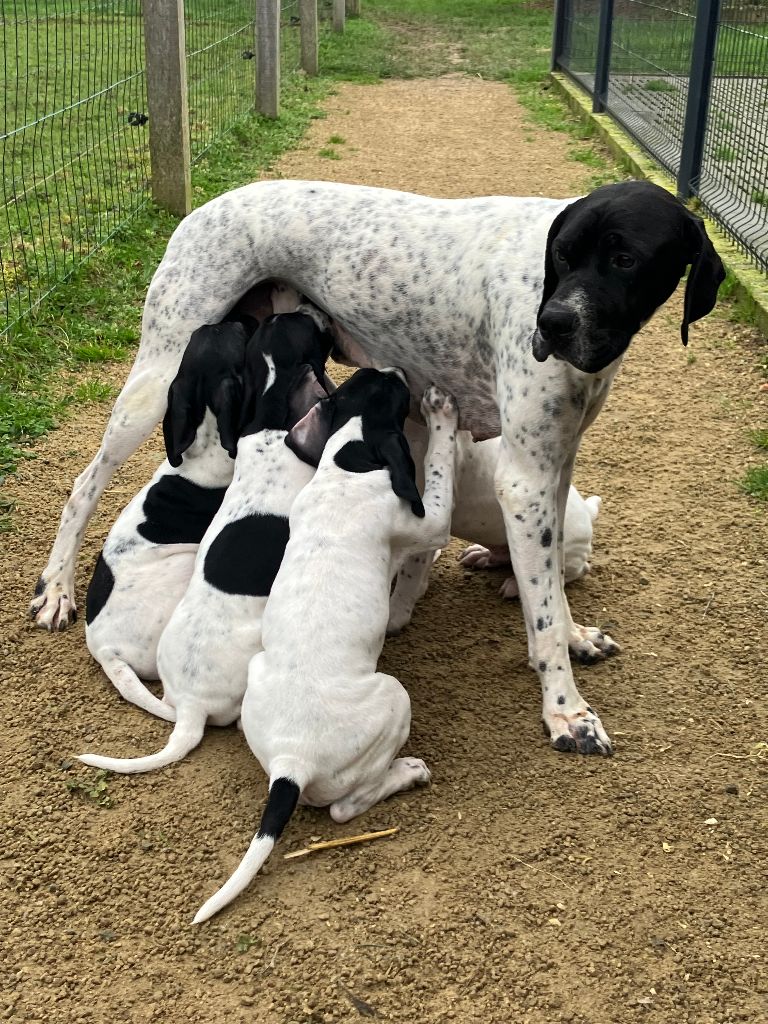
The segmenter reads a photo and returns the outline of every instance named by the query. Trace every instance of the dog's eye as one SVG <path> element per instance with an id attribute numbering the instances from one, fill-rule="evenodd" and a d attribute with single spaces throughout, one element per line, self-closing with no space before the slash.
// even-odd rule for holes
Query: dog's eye
<path id="1" fill-rule="evenodd" d="M 634 266 L 636 262 L 634 257 L 625 253 L 618 253 L 612 257 L 611 261 L 614 266 L 621 269 L 628 269 Z"/>
<path id="2" fill-rule="evenodd" d="M 561 248 L 558 246 L 554 248 L 553 254 L 555 261 L 563 265 L 567 266 L 568 262 L 566 257 Z"/>

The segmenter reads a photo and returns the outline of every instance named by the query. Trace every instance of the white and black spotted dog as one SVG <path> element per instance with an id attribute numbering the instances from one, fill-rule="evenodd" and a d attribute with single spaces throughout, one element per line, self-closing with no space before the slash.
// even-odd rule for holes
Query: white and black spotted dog
<path id="1" fill-rule="evenodd" d="M 483 569 L 511 565 L 503 515 L 497 499 L 494 483 L 501 438 L 474 443 L 469 432 L 460 431 L 457 437 L 454 505 L 451 523 L 451 535 L 473 542 L 459 554 L 459 562 L 467 569 Z M 563 527 L 563 570 L 565 584 L 579 579 L 590 571 L 594 525 L 600 509 L 601 499 L 596 494 L 585 499 L 571 484 L 566 505 Z M 436 552 L 425 552 L 406 560 L 398 574 L 391 602 L 389 635 L 396 635 L 409 623 L 416 603 L 426 591 L 430 569 L 435 559 Z M 407 432 L 412 452 L 417 462 L 425 446 L 425 431 L 410 423 Z M 512 574 L 500 587 L 501 596 L 509 600 L 520 595 L 516 578 Z"/>
<path id="2" fill-rule="evenodd" d="M 268 317 L 250 341 L 246 355 L 242 412 L 233 479 L 200 545 L 189 584 L 161 636 L 157 652 L 158 673 L 163 685 L 163 702 L 174 710 L 176 724 L 163 750 L 145 757 L 120 759 L 87 754 L 80 757 L 88 765 L 124 773 L 149 771 L 181 759 L 201 741 L 206 723 L 224 727 L 237 719 L 246 685 L 249 659 L 261 648 L 262 615 L 288 539 L 288 514 L 295 497 L 313 476 L 315 467 L 302 460 L 286 444 L 287 431 L 325 394 L 324 364 L 333 338 L 319 327 L 314 313 L 300 311 Z"/>
<path id="3" fill-rule="evenodd" d="M 556 749 L 609 755 L 612 746 L 596 712 L 576 689 L 568 655 L 600 657 L 618 648 L 597 629 L 574 623 L 562 585 L 562 523 L 574 462 L 583 433 L 599 414 L 631 338 L 675 290 L 689 264 L 681 334 L 713 308 L 724 270 L 700 220 L 662 188 L 641 181 L 607 185 L 580 199 L 494 197 L 448 200 L 360 186 L 318 182 L 274 181 L 256 183 L 220 196 L 187 216 L 173 235 L 147 294 L 140 350 L 95 459 L 77 479 L 30 610 L 40 627 L 66 626 L 74 610 L 74 565 L 87 521 L 113 471 L 130 456 L 162 417 L 166 390 L 192 330 L 222 317 L 236 298 L 268 279 L 288 281 L 333 319 L 339 349 L 357 365 L 402 366 L 415 396 L 431 381 L 457 397 L 463 425 L 477 440 L 503 435 L 495 481 L 527 629 L 529 656 L 542 684 L 544 724 Z"/>
<path id="4" fill-rule="evenodd" d="M 402 429 L 411 399 L 401 370 L 360 370 L 294 428 L 288 441 L 310 461 L 321 456 L 316 475 L 295 501 L 290 515 L 290 539 L 263 618 L 263 651 L 251 660 L 241 722 L 248 744 L 270 779 L 270 790 L 259 830 L 234 875 L 196 914 L 195 924 L 210 918 L 248 885 L 269 855 L 299 801 L 314 806 L 329 806 L 334 821 L 345 822 L 392 794 L 428 782 L 431 775 L 422 759 L 395 757 L 410 734 L 410 697 L 397 679 L 376 670 L 387 626 L 391 578 L 401 558 L 410 551 L 439 546 L 447 540 L 451 513 L 455 436 L 458 417 L 455 400 L 433 387 L 426 390 L 421 406 L 430 428 L 423 501 L 416 486 L 415 467 Z"/>
<path id="5" fill-rule="evenodd" d="M 175 710 L 148 690 L 140 679 L 157 680 L 157 643 L 191 578 L 199 544 L 219 508 L 232 478 L 241 411 L 242 381 L 247 333 L 239 322 L 204 326 L 193 334 L 169 393 L 163 428 L 167 457 L 147 484 L 123 510 L 110 531 L 98 559 L 86 596 L 86 644 L 122 697 L 165 720 L 175 721 Z"/>

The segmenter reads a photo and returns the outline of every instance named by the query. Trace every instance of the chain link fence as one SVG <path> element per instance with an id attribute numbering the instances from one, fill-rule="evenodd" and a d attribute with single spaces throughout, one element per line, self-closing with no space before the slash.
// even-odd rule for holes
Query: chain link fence
<path id="1" fill-rule="evenodd" d="M 768 271 L 768 4 L 763 0 L 670 0 L 661 4 L 642 0 L 560 0 L 557 5 L 553 63 L 594 96 L 594 109 L 608 111 L 676 180 L 680 196 L 695 196 L 762 271 Z"/>
<path id="2" fill-rule="evenodd" d="M 0 335 L 4 334 L 136 214 L 151 198 L 151 177 L 143 12 L 141 0 L 3 0 L 0 21 L 4 105 L 0 125 L 0 162 L 3 180 L 0 213 Z M 190 146 L 193 162 L 255 107 L 256 0 L 186 0 L 184 11 Z M 299 69 L 299 0 L 281 0 L 281 64 L 285 77 Z"/>

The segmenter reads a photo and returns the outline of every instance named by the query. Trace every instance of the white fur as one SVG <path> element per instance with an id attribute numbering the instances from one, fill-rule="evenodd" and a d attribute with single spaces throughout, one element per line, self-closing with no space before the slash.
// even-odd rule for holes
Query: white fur
<path id="1" fill-rule="evenodd" d="M 164 700 L 159 700 L 140 680 L 158 679 L 157 650 L 159 638 L 184 594 L 192 574 L 198 547 L 195 543 L 157 544 L 141 536 L 137 528 L 146 519 L 142 508 L 150 488 L 166 476 L 180 476 L 202 487 L 216 488 L 229 486 L 235 463 L 221 446 L 215 416 L 207 409 L 192 446 L 182 455 L 182 465 L 176 469 L 165 460 L 147 484 L 122 511 L 109 533 L 101 553 L 114 578 L 114 586 L 105 605 L 85 629 L 87 647 L 124 698 L 165 720 L 175 721 L 175 709 Z"/>
<path id="2" fill-rule="evenodd" d="M 361 417 L 355 417 L 329 439 L 315 477 L 294 502 L 290 518 L 290 539 L 263 620 L 263 651 L 251 660 L 241 722 L 248 744 L 273 783 L 287 777 L 300 787 L 302 802 L 315 806 L 329 806 L 334 821 L 346 821 L 393 793 L 430 780 L 423 760 L 394 757 L 409 735 L 410 699 L 397 679 L 377 671 L 377 661 L 384 642 L 388 614 L 390 582 L 399 561 L 411 551 L 445 544 L 449 528 L 457 414 L 454 402 L 432 387 L 425 396 L 424 407 L 431 426 L 424 497 L 425 519 L 416 518 L 408 503 L 394 495 L 388 469 L 355 473 L 338 468 L 333 457 L 348 442 L 362 438 Z M 259 870 L 275 843 L 268 835 L 257 835 L 235 875 L 197 912 L 195 924 L 208 919 L 241 892 Z"/>

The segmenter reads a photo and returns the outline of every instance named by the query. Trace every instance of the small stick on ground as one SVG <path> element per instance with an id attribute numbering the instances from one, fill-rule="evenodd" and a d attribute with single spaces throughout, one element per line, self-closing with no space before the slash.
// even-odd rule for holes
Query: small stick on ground
<path id="1" fill-rule="evenodd" d="M 320 850 L 331 848 L 341 847 L 364 842 L 395 834 L 399 831 L 399 826 L 384 830 L 346 837 L 311 844 L 305 848 L 285 854 L 283 859 L 291 859 L 301 857 Z"/>

